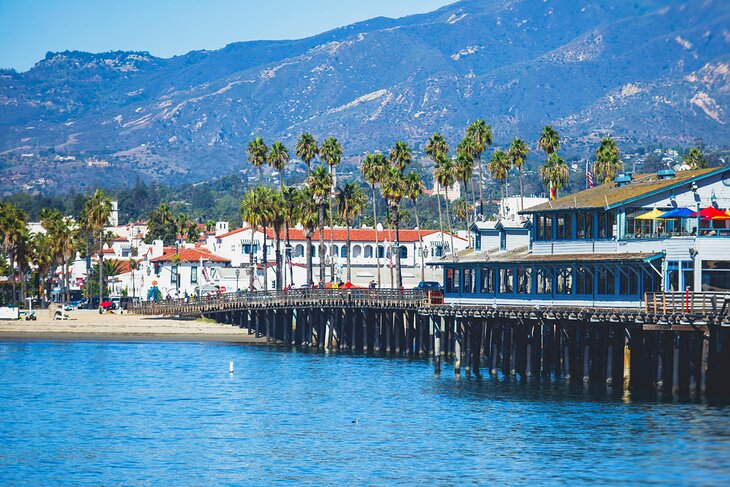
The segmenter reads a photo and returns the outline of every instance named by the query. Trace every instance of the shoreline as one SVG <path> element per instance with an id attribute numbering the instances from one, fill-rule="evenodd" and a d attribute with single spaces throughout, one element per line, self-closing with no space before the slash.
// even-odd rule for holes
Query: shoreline
<path id="1" fill-rule="evenodd" d="M 96 341 L 139 342 L 195 342 L 248 343 L 253 344 L 266 343 L 266 338 L 249 335 L 247 330 L 230 325 L 226 325 L 208 321 L 169 317 L 152 317 L 130 314 L 100 314 L 95 310 L 76 310 L 69 312 L 70 320 L 52 320 L 47 310 L 41 310 L 36 313 L 37 320 L 33 321 L 0 321 L 0 341 Z"/>

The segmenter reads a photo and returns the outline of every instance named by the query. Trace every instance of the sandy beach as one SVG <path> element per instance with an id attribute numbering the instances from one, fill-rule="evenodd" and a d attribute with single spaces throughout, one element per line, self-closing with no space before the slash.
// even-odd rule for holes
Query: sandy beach
<path id="1" fill-rule="evenodd" d="M 266 339 L 257 339 L 246 330 L 231 326 L 199 320 L 181 319 L 166 317 L 152 317 L 129 314 L 100 314 L 95 310 L 75 310 L 68 312 L 69 320 L 52 320 L 47 310 L 37 310 L 36 321 L 0 321 L 0 340 L 10 339 L 51 340 L 103 340 L 146 341 L 197 341 L 216 342 L 264 343 Z"/>

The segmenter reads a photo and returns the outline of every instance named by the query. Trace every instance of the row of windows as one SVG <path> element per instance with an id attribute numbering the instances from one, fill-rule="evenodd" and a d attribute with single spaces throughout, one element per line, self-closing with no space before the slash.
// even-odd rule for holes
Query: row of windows
<path id="1" fill-rule="evenodd" d="M 615 237 L 615 213 L 603 211 L 567 211 L 563 212 L 536 214 L 534 218 L 534 239 L 540 241 L 563 240 L 582 240 L 607 239 Z"/>
<path id="2" fill-rule="evenodd" d="M 519 266 L 495 268 L 445 268 L 445 291 L 458 294 L 517 295 L 539 294 L 548 295 L 577 295 L 581 296 L 604 295 L 616 295 L 633 296 L 656 290 L 660 282 L 650 269 L 635 266 L 621 265 L 595 266 L 540 267 Z"/>

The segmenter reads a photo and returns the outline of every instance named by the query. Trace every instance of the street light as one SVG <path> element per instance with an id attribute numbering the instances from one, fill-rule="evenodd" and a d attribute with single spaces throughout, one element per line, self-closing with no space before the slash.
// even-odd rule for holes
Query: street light
<path id="1" fill-rule="evenodd" d="M 237 293 L 239 290 L 239 285 L 240 269 L 238 268 L 237 267 L 235 271 L 236 281 L 236 287 Z"/>

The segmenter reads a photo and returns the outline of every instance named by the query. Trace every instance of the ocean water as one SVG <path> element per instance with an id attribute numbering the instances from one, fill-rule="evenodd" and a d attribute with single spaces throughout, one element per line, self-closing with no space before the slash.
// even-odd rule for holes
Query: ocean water
<path id="1" fill-rule="evenodd" d="M 294 351 L 261 346 L 207 343 L 0 342 L 0 485 L 248 485 L 281 484 L 308 485 L 436 485 L 503 484 L 730 485 L 730 408 L 707 405 L 651 402 L 569 389 L 566 385 L 492 378 L 457 378 L 447 368 L 437 377 L 428 361 Z M 230 360 L 235 361 L 235 374 L 229 375 Z"/>

